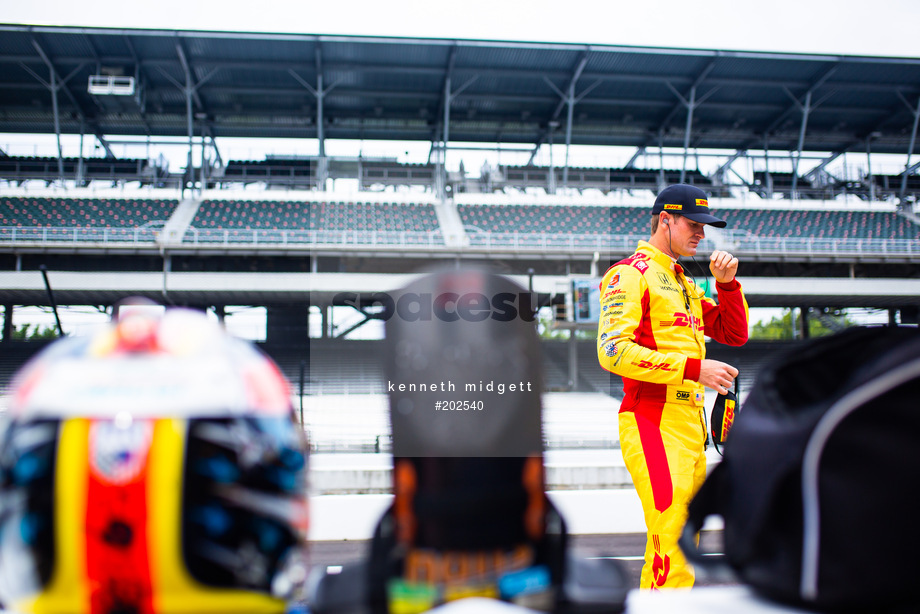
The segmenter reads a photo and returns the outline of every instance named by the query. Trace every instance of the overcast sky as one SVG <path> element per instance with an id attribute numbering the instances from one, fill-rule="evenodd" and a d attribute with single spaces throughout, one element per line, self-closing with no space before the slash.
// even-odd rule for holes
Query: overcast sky
<path id="1" fill-rule="evenodd" d="M 220 1 L 159 0 L 144 3 L 128 0 L 0 0 L 0 22 L 33 24 L 312 33 L 582 43 L 743 50 L 920 57 L 920 0 L 547 0 L 306 0 Z"/>

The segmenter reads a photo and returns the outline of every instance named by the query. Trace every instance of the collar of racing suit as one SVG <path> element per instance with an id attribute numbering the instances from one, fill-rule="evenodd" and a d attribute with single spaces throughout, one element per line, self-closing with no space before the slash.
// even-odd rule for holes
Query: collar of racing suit
<path id="1" fill-rule="evenodd" d="M 647 241 L 640 240 L 637 247 L 636 252 L 641 253 L 661 266 L 671 270 L 684 295 L 685 307 L 689 316 L 692 315 L 691 301 L 686 279 L 683 273 L 684 269 L 675 259 L 657 248 Z M 697 328 L 693 324 L 693 336 L 701 352 L 705 355 L 704 341 L 703 343 L 697 335 Z M 695 321 L 691 316 L 691 322 Z"/>
<path id="2" fill-rule="evenodd" d="M 647 241 L 640 240 L 637 247 L 636 253 L 642 253 L 662 266 L 669 269 L 677 274 L 681 273 L 684 269 L 677 263 L 675 259 L 657 248 Z"/>

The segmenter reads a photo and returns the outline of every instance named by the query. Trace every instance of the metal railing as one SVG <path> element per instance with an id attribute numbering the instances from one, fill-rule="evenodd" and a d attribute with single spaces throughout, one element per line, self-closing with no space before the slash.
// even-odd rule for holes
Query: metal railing
<path id="1" fill-rule="evenodd" d="M 162 229 L 150 227 L 124 228 L 92 227 L 0 227 L 0 244 L 35 243 L 47 244 L 120 243 L 142 244 L 154 242 Z"/>
<path id="2" fill-rule="evenodd" d="M 740 253 L 753 254 L 820 254 L 825 255 L 844 254 L 875 254 L 887 256 L 911 256 L 920 255 L 920 239 L 847 238 L 775 237 L 745 236 L 730 239 L 721 243 L 722 247 L 731 249 Z"/>
<path id="3" fill-rule="evenodd" d="M 297 229 L 289 230 L 267 229 L 203 229 L 189 228 L 184 235 L 183 244 L 198 245 L 262 245 L 281 246 L 288 245 L 321 247 L 326 246 L 395 246 L 444 247 L 444 241 L 440 231 L 376 231 L 354 230 L 309 230 Z"/>
<path id="4" fill-rule="evenodd" d="M 188 228 L 180 245 L 216 247 L 225 246 L 254 247 L 264 246 L 329 247 L 409 247 L 431 249 L 446 249 L 441 231 L 399 231 L 260 229 L 204 229 Z M 743 254 L 804 254 L 841 255 L 920 256 L 920 239 L 860 238 L 766 237 L 743 234 L 731 234 L 720 238 L 718 246 Z M 629 252 L 634 249 L 638 240 L 647 239 L 646 235 L 618 235 L 470 232 L 465 248 L 501 252 L 559 252 L 580 253 Z M 147 227 L 136 228 L 0 227 L 0 245 L 39 244 L 43 245 L 126 244 L 149 247 L 156 243 L 162 229 Z M 701 243 L 700 249 L 707 252 L 717 245 L 708 238 Z"/>

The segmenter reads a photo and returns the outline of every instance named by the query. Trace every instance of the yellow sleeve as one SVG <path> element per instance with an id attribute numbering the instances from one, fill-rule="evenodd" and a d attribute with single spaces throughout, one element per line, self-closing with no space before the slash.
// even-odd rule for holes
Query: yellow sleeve
<path id="1" fill-rule="evenodd" d="M 643 333 L 651 336 L 651 321 L 647 318 L 643 319 L 644 314 L 649 308 L 649 287 L 641 272 L 629 265 L 613 267 L 604 277 L 600 291 L 600 316 L 598 325 L 597 352 L 599 363 L 605 369 L 615 374 L 633 379 L 655 383 L 678 384 L 682 383 L 687 357 L 677 353 L 662 353 L 639 344 Z"/>

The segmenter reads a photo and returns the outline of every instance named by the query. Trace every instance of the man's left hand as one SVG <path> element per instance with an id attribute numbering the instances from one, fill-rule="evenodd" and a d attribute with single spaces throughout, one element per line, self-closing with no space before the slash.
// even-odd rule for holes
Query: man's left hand
<path id="1" fill-rule="evenodd" d="M 727 252 L 719 250 L 715 250 L 710 257 L 710 271 L 717 282 L 725 283 L 730 282 L 734 279 L 738 269 L 739 263 L 738 259 Z"/>

